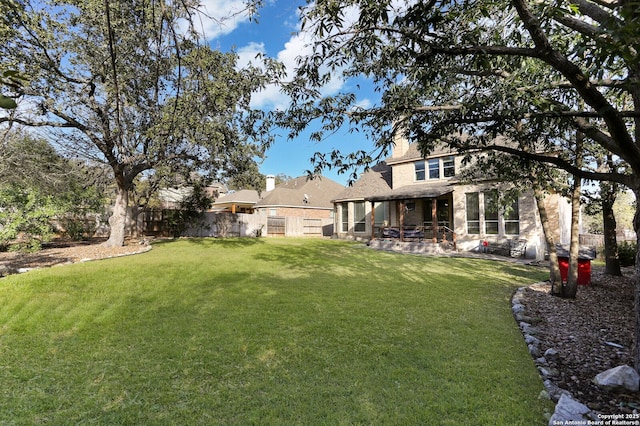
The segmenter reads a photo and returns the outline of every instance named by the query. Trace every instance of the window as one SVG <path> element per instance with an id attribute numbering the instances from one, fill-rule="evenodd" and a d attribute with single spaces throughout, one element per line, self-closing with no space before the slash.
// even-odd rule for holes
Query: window
<path id="1" fill-rule="evenodd" d="M 342 203 L 341 206 L 342 206 L 341 213 L 341 231 L 344 232 L 348 232 L 349 227 L 348 218 L 348 203 Z"/>
<path id="2" fill-rule="evenodd" d="M 453 156 L 451 156 L 443 158 L 443 173 L 444 177 L 451 177 L 455 176 L 455 160 Z"/>
<path id="3" fill-rule="evenodd" d="M 428 162 L 429 175 L 429 179 L 439 179 L 440 177 L 440 161 L 437 157 L 436 159 L 429 159 Z"/>
<path id="4" fill-rule="evenodd" d="M 425 179 L 425 162 L 421 160 L 422 161 L 417 161 L 414 163 L 415 171 L 415 180 L 418 181 L 424 181 Z"/>
<path id="5" fill-rule="evenodd" d="M 467 231 L 468 234 L 480 234 L 480 220 L 479 197 L 479 192 L 474 192 L 472 193 L 466 193 L 466 209 Z"/>
<path id="6" fill-rule="evenodd" d="M 366 222 L 365 217 L 366 219 L 365 208 L 365 202 L 354 202 L 354 232 L 366 232 Z"/>
<path id="7" fill-rule="evenodd" d="M 277 210 L 276 208 L 273 208 L 269 209 L 269 216 L 273 217 L 276 216 L 277 216 Z"/>
<path id="8" fill-rule="evenodd" d="M 518 200 L 517 198 L 505 209 L 504 218 L 505 234 L 514 235 L 519 235 L 519 209 Z"/>
<path id="9" fill-rule="evenodd" d="M 389 215 L 388 202 L 374 202 L 374 206 L 375 226 L 382 226 L 389 223 Z"/>
<path id="10" fill-rule="evenodd" d="M 498 224 L 499 212 L 498 195 L 496 191 L 490 191 L 484 193 L 484 205 L 485 227 L 485 233 L 488 235 L 497 235 L 499 231 Z"/>

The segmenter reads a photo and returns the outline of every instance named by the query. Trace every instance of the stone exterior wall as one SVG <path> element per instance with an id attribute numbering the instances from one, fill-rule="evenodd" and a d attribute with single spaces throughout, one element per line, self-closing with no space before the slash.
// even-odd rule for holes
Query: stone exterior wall
<path id="1" fill-rule="evenodd" d="M 470 192 L 483 192 L 494 188 L 495 185 L 487 184 L 478 184 L 476 185 L 456 185 L 452 195 L 452 218 L 451 227 L 456 233 L 458 248 L 465 251 L 476 251 L 480 249 L 483 241 L 487 240 L 499 242 L 508 239 L 518 238 L 527 240 L 526 256 L 530 258 L 541 258 L 547 248 L 541 228 L 535 200 L 531 191 L 521 194 L 518 201 L 520 234 L 516 235 L 505 235 L 503 219 L 499 219 L 499 235 L 486 235 L 483 224 L 483 206 L 480 202 L 481 218 L 480 234 L 468 234 L 466 216 L 466 194 Z M 371 214 L 372 206 L 370 202 L 365 202 L 365 229 L 362 233 L 354 231 L 354 202 L 337 203 L 334 225 L 336 237 L 350 239 L 365 240 L 370 238 L 372 234 L 371 223 Z M 405 213 L 405 226 L 422 225 L 424 205 L 424 199 L 410 200 L 415 203 L 416 209 Z M 390 200 L 388 209 L 389 213 L 389 226 L 396 226 L 399 222 L 398 208 L 399 202 Z M 348 208 L 348 228 L 345 232 L 342 227 L 342 212 L 343 208 Z"/>
<path id="2" fill-rule="evenodd" d="M 451 178 L 429 179 L 422 181 L 415 181 L 415 161 L 420 160 L 420 157 L 416 157 L 414 161 L 410 161 L 396 164 L 392 164 L 393 170 L 392 176 L 393 180 L 393 188 L 396 189 L 405 186 L 420 184 L 430 185 L 431 184 L 443 184 L 452 181 L 457 181 L 456 177 Z M 462 166 L 461 157 L 457 156 L 455 158 L 455 169 L 456 175 L 459 174 Z M 432 158 L 437 158 L 448 157 L 451 155 L 449 154 L 438 157 L 429 157 Z M 442 169 L 440 175 L 443 176 Z M 428 169 L 427 172 L 427 177 L 428 175 Z"/>

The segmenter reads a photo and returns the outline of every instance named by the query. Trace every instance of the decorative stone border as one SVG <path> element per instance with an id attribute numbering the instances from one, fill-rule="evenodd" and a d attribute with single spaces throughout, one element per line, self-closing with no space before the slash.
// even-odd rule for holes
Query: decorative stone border
<path id="1" fill-rule="evenodd" d="M 530 353 L 541 376 L 545 388 L 541 393 L 541 397 L 547 398 L 556 403 L 555 411 L 549 420 L 549 425 L 578 424 L 588 424 L 599 419 L 596 414 L 585 405 L 574 399 L 570 392 L 557 386 L 551 379 L 559 373 L 548 365 L 548 360 L 556 360 L 559 356 L 558 352 L 552 348 L 547 349 L 544 354 L 540 353 L 541 342 L 536 336 L 539 331 L 531 324 L 532 318 L 527 315 L 524 303 L 526 287 L 519 287 L 512 297 L 512 309 L 514 317 L 520 328 Z M 530 286 L 545 285 L 547 283 L 537 283 Z"/>

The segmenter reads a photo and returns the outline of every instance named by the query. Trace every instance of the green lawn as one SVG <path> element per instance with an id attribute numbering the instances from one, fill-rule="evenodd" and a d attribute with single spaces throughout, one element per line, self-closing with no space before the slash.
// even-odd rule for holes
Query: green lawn
<path id="1" fill-rule="evenodd" d="M 153 251 L 139 255 L 40 270 L 0 279 L 0 424 L 312 424 L 543 425 L 551 403 L 537 398 L 543 386 L 510 310 L 510 296 L 516 287 L 547 278 L 547 271 L 512 264 L 470 259 L 433 258 L 374 251 L 349 242 L 306 239 L 204 239 L 155 244 Z"/>

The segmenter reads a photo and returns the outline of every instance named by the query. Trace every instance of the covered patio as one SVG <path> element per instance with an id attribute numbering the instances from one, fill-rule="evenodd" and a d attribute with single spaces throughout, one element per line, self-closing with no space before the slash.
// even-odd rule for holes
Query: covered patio
<path id="1" fill-rule="evenodd" d="M 388 239 L 403 242 L 425 241 L 435 243 L 451 243 L 455 250 L 456 242 L 456 234 L 452 226 L 453 220 L 453 190 L 450 185 L 426 187 L 422 184 L 403 187 L 365 198 L 366 201 L 371 203 L 371 240 L 382 239 Z M 379 208 L 386 204 L 388 208 Z"/>

